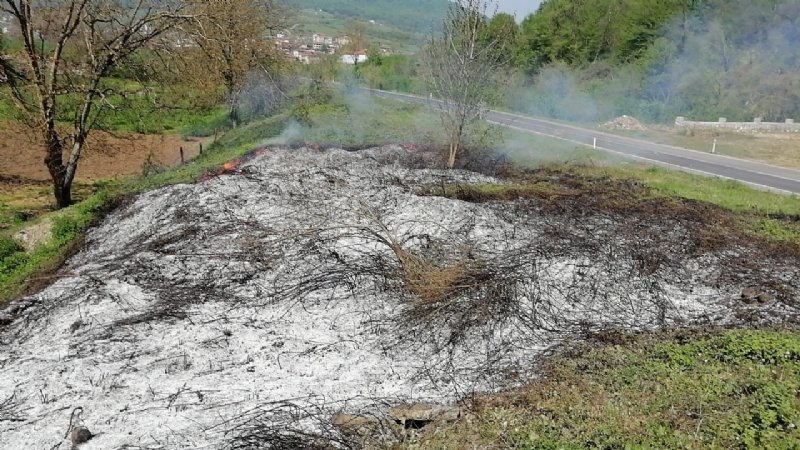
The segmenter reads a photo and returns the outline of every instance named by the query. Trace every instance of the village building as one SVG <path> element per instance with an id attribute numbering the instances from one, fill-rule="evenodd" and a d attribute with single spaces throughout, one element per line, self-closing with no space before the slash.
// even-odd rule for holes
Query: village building
<path id="1" fill-rule="evenodd" d="M 354 52 L 350 54 L 345 54 L 341 55 L 340 60 L 343 64 L 352 65 L 368 62 L 368 55 L 365 49 L 360 51 Z"/>

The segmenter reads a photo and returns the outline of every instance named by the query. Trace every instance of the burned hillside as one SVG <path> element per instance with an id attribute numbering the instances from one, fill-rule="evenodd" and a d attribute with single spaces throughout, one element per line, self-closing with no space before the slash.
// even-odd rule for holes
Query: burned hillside
<path id="1" fill-rule="evenodd" d="M 197 182 L 144 193 L 120 208 L 89 233 L 84 249 L 66 263 L 59 280 L 38 294 L 12 303 L 0 332 L 0 448 L 70 448 L 64 431 L 84 425 L 97 435 L 81 448 L 289 448 L 277 446 L 330 439 L 330 447 L 358 446 L 332 428 L 333 414 L 344 413 L 384 417 L 389 408 L 407 402 L 452 403 L 472 394 L 516 386 L 535 376 L 535 360 L 564 340 L 610 329 L 639 330 L 698 325 L 776 324 L 797 321 L 800 278 L 796 249 L 771 248 L 732 233 L 714 233 L 714 224 L 726 217 L 699 203 L 633 199 L 637 186 L 589 184 L 558 172 L 538 172 L 520 188 L 517 181 L 464 170 L 439 170 L 425 153 L 391 146 L 355 151 L 268 147 Z"/>

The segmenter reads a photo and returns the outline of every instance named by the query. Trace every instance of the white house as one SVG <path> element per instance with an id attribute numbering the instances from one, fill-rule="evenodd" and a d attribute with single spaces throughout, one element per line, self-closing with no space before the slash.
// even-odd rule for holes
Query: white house
<path id="1" fill-rule="evenodd" d="M 322 33 L 314 33 L 312 37 L 313 44 L 325 44 L 327 39 L 328 39 L 328 36 Z"/>
<path id="2" fill-rule="evenodd" d="M 340 59 L 343 64 L 353 65 L 366 62 L 368 61 L 368 56 L 366 51 L 361 51 L 351 54 L 346 54 L 342 55 Z"/>

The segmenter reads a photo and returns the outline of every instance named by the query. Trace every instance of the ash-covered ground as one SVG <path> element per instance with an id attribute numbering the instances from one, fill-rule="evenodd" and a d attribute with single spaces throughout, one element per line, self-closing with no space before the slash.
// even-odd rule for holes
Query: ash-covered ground
<path id="1" fill-rule="evenodd" d="M 11 305 L 12 323 L 0 330 L 0 449 L 70 449 L 67 431 L 80 424 L 96 435 L 82 449 L 260 448 L 270 448 L 268 440 L 295 429 L 295 437 L 329 430 L 329 416 L 337 412 L 383 415 L 389 406 L 413 402 L 451 403 L 471 394 L 515 386 L 534 374 L 535 358 L 565 339 L 610 327 L 636 330 L 695 324 L 723 324 L 735 321 L 742 285 L 719 283 L 719 263 L 731 254 L 692 253 L 682 223 L 632 224 L 623 218 L 580 211 L 547 213 L 526 201 L 471 203 L 430 194 L 451 185 L 500 182 L 477 172 L 428 169 L 426 158 L 394 146 L 360 151 L 272 148 L 230 173 L 191 185 L 172 186 L 140 195 L 90 232 L 84 249 L 68 261 L 60 279 L 40 293 Z M 750 306 L 775 317 L 797 312 L 785 302 L 770 300 L 769 304 Z M 776 264 L 770 269 L 788 280 L 797 279 L 797 267 Z M 671 261 L 655 260 L 662 250 L 676 256 Z"/>

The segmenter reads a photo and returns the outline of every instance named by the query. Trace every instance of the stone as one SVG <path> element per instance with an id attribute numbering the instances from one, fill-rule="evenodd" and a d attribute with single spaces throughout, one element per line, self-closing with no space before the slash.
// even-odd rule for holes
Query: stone
<path id="1" fill-rule="evenodd" d="M 82 328 L 84 324 L 81 319 L 79 319 L 72 323 L 70 327 L 70 333 L 74 333 Z"/>
<path id="2" fill-rule="evenodd" d="M 764 293 L 759 293 L 759 294 L 756 298 L 759 304 L 769 304 L 773 302 L 775 298 L 768 294 Z"/>
<path id="3" fill-rule="evenodd" d="M 614 130 L 644 131 L 646 128 L 640 121 L 633 117 L 624 115 L 617 118 L 602 125 L 602 128 Z"/>
<path id="4" fill-rule="evenodd" d="M 46 243 L 52 238 L 52 231 L 54 224 L 53 220 L 49 218 L 45 218 L 37 223 L 31 225 L 15 234 L 14 238 L 20 242 L 26 251 L 30 251 L 41 245 Z"/>
<path id="5" fill-rule="evenodd" d="M 363 435 L 368 434 L 380 426 L 380 421 L 376 418 L 344 413 L 337 413 L 332 416 L 331 421 L 332 424 L 346 434 L 356 434 Z"/>
<path id="6" fill-rule="evenodd" d="M 9 325 L 13 322 L 13 317 L 9 314 L 4 313 L 0 313 L 0 326 L 4 326 Z"/>
<path id="7" fill-rule="evenodd" d="M 70 439 L 74 447 L 87 442 L 92 439 L 93 435 L 86 427 L 76 427 L 71 431 L 70 435 Z"/>
<path id="8" fill-rule="evenodd" d="M 754 287 L 748 287 L 743 290 L 741 294 L 741 298 L 744 302 L 749 304 L 755 302 L 760 293 L 758 289 Z"/>

